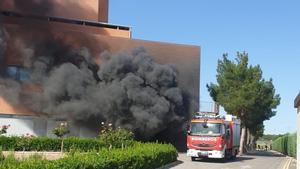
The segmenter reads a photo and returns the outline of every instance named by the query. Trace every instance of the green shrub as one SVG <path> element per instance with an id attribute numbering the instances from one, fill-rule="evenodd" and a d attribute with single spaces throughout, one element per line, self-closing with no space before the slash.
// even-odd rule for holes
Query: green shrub
<path id="1" fill-rule="evenodd" d="M 23 136 L 18 140 L 17 145 L 18 147 L 22 147 L 23 149 L 23 151 L 29 150 L 31 145 L 31 141 L 32 143 L 31 139 L 35 138 L 34 137 L 33 135 L 26 134 L 28 135 Z"/>
<path id="2" fill-rule="evenodd" d="M 29 151 L 60 151 L 61 149 L 61 138 L 36 137 L 30 138 L 30 139 L 23 137 L 8 137 L 0 136 L 0 145 L 2 148 L 2 150 L 8 151 L 12 150 L 17 151 L 24 151 L 22 150 Z M 64 148 L 67 152 L 73 149 L 80 151 L 85 151 L 98 150 L 103 148 L 104 147 L 108 147 L 101 140 L 93 138 L 80 138 L 70 137 L 64 139 Z"/>
<path id="3" fill-rule="evenodd" d="M 10 137 L 0 136 L 0 145 L 3 151 L 11 150 L 15 150 L 16 146 L 17 148 L 17 143 L 20 138 L 18 137 Z"/>
<path id="4" fill-rule="evenodd" d="M 128 147 L 133 145 L 134 141 L 134 134 L 127 130 L 119 128 L 113 130 L 110 125 L 105 131 L 100 133 L 100 139 L 92 138 L 79 138 L 75 137 L 63 138 L 34 137 L 29 135 L 18 137 L 15 136 L 11 137 L 0 136 L 0 146 L 4 151 L 8 151 L 12 150 L 17 151 L 62 151 L 62 138 L 63 140 L 64 150 L 67 151 L 73 150 L 80 151 L 85 151 L 98 150 L 104 148 L 123 148 Z"/>
<path id="5" fill-rule="evenodd" d="M 0 165 L 0 169 L 17 169 L 17 166 L 21 163 L 17 160 L 16 160 L 12 154 L 11 154 L 7 157 L 2 161 L 1 161 Z"/>
<path id="6" fill-rule="evenodd" d="M 0 162 L 1 162 L 5 159 L 4 155 L 2 151 L 2 148 L 0 146 Z"/>
<path id="7" fill-rule="evenodd" d="M 134 135 L 132 132 L 125 129 L 119 128 L 115 129 L 109 130 L 100 134 L 100 140 L 104 142 L 104 144 L 105 144 L 112 148 L 121 148 L 132 145 L 132 144 L 134 140 Z"/>
<path id="8" fill-rule="evenodd" d="M 277 138 L 272 144 L 272 149 L 276 151 L 280 152 L 286 155 L 293 156 L 291 157 L 296 157 L 296 155 L 297 147 L 296 149 L 297 144 L 296 142 L 297 138 L 296 134 L 290 134 Z"/>
<path id="9" fill-rule="evenodd" d="M 23 161 L 17 161 L 14 159 L 5 159 L 0 165 L 0 169 L 38 169 L 154 169 L 162 166 L 171 162 L 176 161 L 177 157 L 177 152 L 175 148 L 171 145 L 167 144 L 159 144 L 149 143 L 145 144 L 139 143 L 135 143 L 131 148 L 121 149 L 112 149 L 111 151 L 107 149 L 103 149 L 99 152 L 79 153 L 75 153 L 59 160 L 51 161 L 36 158 L 34 159 L 27 159 Z"/>

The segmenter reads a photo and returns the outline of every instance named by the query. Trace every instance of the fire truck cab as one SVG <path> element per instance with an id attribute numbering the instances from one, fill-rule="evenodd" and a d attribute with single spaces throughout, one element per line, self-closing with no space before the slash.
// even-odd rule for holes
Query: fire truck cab
<path id="1" fill-rule="evenodd" d="M 195 117 L 191 120 L 187 134 L 187 156 L 191 157 L 192 162 L 198 158 L 213 158 L 224 159 L 224 160 L 228 159 L 235 158 L 239 151 L 240 137 L 240 120 L 235 117 L 231 115 L 227 115 L 224 117 L 220 117 L 219 115 L 211 113 L 196 113 Z"/>

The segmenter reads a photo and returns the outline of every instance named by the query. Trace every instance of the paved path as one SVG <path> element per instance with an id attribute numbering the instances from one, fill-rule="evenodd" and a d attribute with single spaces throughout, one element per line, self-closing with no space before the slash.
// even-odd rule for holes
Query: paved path
<path id="1" fill-rule="evenodd" d="M 165 169 L 283 169 L 289 158 L 283 155 L 273 152 L 259 151 L 255 151 L 242 156 L 238 156 L 236 160 L 223 163 L 223 162 L 217 160 L 207 159 L 201 159 L 198 161 L 192 162 L 189 157 L 186 156 L 186 154 L 179 154 L 178 161 L 176 162 L 172 165 L 164 168 Z"/>
<path id="2" fill-rule="evenodd" d="M 296 159 L 292 159 L 291 163 L 290 164 L 289 169 L 296 169 L 297 168 L 296 165 L 297 162 Z"/>

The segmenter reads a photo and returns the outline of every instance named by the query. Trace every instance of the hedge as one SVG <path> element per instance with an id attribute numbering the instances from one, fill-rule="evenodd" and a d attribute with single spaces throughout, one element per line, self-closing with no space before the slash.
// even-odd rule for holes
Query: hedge
<path id="1" fill-rule="evenodd" d="M 135 143 L 132 147 L 124 149 L 112 149 L 111 151 L 104 149 L 98 152 L 80 153 L 69 154 L 67 157 L 58 160 L 52 161 L 43 160 L 36 157 L 30 158 L 26 160 L 22 161 L 18 161 L 11 157 L 9 157 L 0 162 L 0 169 L 154 169 L 175 161 L 177 160 L 177 151 L 172 145 L 168 144 L 164 144 L 148 143 L 144 144 L 140 143 Z"/>
<path id="2" fill-rule="evenodd" d="M 36 137 L 31 138 L 21 137 L 10 137 L 0 136 L 0 147 L 1 147 L 3 151 L 13 151 L 11 150 L 18 151 L 60 151 L 61 142 L 61 138 Z M 109 147 L 108 143 L 106 143 L 98 139 L 94 138 L 84 138 L 70 137 L 64 139 L 64 150 L 67 151 L 73 150 L 84 151 L 98 150 L 101 149 L 105 147 Z M 120 148 L 122 145 L 119 143 L 115 143 L 115 145 L 111 145 L 115 148 Z M 132 145 L 134 141 L 125 141 L 127 142 L 123 142 L 128 146 Z"/>
<path id="3" fill-rule="evenodd" d="M 291 156 L 296 158 L 296 154 L 297 148 L 296 149 L 297 143 L 297 138 L 296 134 L 289 134 L 278 138 L 274 141 L 273 141 L 272 145 L 272 149 L 276 151 L 280 152 L 286 155 Z"/>

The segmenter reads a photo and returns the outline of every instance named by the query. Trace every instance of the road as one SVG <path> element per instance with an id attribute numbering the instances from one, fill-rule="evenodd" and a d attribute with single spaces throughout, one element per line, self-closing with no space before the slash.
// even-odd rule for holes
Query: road
<path id="1" fill-rule="evenodd" d="M 179 154 L 178 161 L 169 166 L 164 168 L 165 169 L 284 169 L 285 164 L 287 163 L 288 159 L 287 157 L 280 154 L 273 152 L 259 151 L 255 151 L 242 156 L 238 156 L 236 160 L 233 161 L 229 161 L 224 163 L 221 161 L 209 159 L 200 159 L 199 161 L 193 162 L 184 153 Z"/>

